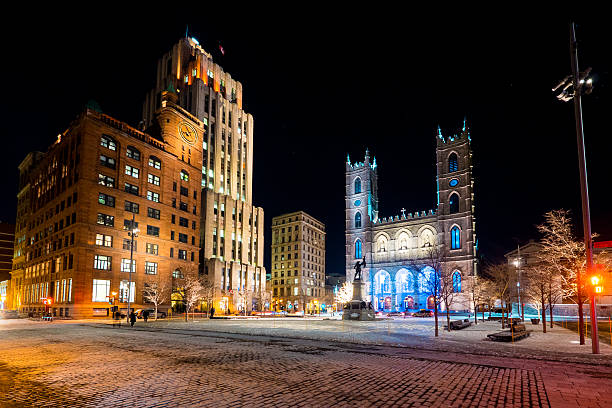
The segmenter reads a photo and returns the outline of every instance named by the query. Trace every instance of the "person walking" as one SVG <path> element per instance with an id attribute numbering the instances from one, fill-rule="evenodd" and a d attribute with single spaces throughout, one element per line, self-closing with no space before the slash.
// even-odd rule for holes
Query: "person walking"
<path id="1" fill-rule="evenodd" d="M 149 311 L 145 310 L 142 314 L 144 322 L 146 323 L 148 321 Z"/>
<path id="2" fill-rule="evenodd" d="M 130 323 L 131 327 L 133 327 L 135 322 L 136 322 L 136 316 L 134 312 L 135 311 L 132 311 L 129 316 Z"/>
<path id="3" fill-rule="evenodd" d="M 215 310 L 214 305 L 212 308 L 211 306 L 210 313 L 210 318 L 211 320 L 214 316 Z"/>

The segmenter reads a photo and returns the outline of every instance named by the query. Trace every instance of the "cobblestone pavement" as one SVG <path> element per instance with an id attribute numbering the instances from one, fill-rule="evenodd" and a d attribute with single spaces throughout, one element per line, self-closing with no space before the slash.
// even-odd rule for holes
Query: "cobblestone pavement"
<path id="1" fill-rule="evenodd" d="M 201 330 L 161 327 L 116 328 L 95 323 L 75 324 L 28 325 L 7 330 L 0 329 L 0 407 L 52 407 L 65 406 L 88 407 L 124 406 L 137 407 L 195 407 L 204 406 L 227 407 L 283 407 L 455 406 L 562 407 L 611 407 L 612 371 L 611 366 L 536 360 L 370 345 L 216 332 Z"/>

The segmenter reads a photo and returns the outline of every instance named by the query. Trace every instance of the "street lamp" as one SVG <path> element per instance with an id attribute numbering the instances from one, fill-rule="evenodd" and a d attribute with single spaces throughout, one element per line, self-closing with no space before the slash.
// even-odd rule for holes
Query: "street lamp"
<path id="1" fill-rule="evenodd" d="M 591 231 L 590 214 L 584 140 L 581 99 L 582 94 L 588 94 L 592 93 L 593 83 L 590 73 L 591 67 L 582 72 L 579 71 L 577 45 L 574 22 L 570 25 L 570 47 L 572 74 L 567 76 L 554 88 L 552 92 L 562 91 L 556 96 L 560 100 L 566 102 L 573 99 L 576 127 L 582 207 L 583 229 L 585 244 L 587 273 L 591 273 L 593 267 L 592 236 Z M 590 311 L 592 334 L 592 354 L 599 354 L 599 345 L 595 296 L 591 291 L 590 302 Z M 583 303 L 582 298 L 578 301 L 580 344 L 585 344 L 584 331 Z M 577 270 L 577 286 L 580 294 L 582 281 L 581 271 Z"/>
<path id="2" fill-rule="evenodd" d="M 514 260 L 514 264 L 518 271 L 517 285 L 518 307 L 518 312 L 521 319 L 524 323 L 524 307 L 522 302 L 521 301 L 521 288 L 520 284 L 521 280 L 521 263 L 522 259 L 520 256 L 520 245 L 518 248 L 518 257 Z"/>
<path id="3" fill-rule="evenodd" d="M 130 257 L 129 272 L 129 276 L 127 292 L 127 318 L 129 323 L 130 308 L 131 288 L 131 284 L 132 280 L 131 278 L 133 270 L 133 258 L 134 238 L 138 236 L 139 230 L 138 228 L 135 228 L 135 214 L 134 213 L 127 235 L 131 237 L 130 248 Z"/>

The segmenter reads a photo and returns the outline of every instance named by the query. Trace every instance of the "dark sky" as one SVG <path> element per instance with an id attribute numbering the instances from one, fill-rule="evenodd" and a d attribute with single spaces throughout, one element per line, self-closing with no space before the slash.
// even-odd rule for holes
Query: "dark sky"
<path id="1" fill-rule="evenodd" d="M 18 164 L 30 150 L 45 150 L 91 98 L 99 102 L 104 112 L 134 125 L 139 122 L 144 95 L 153 85 L 156 60 L 184 35 L 186 26 L 222 67 L 243 84 L 245 109 L 254 115 L 254 203 L 264 208 L 266 216 L 266 266 L 269 270 L 270 219 L 284 212 L 304 210 L 327 224 L 327 274 L 344 274 L 344 164 L 348 152 L 353 160 L 362 159 L 366 146 L 376 156 L 379 167 L 379 193 L 381 216 L 398 215 L 402 206 L 411 212 L 435 207 L 435 130 L 439 123 L 446 135 L 458 131 L 466 115 L 473 139 L 476 190 L 477 230 L 482 255 L 494 261 L 521 242 L 537 237 L 535 225 L 542 222 L 542 214 L 551 209 L 568 208 L 580 222 L 580 200 L 573 104 L 557 102 L 550 89 L 570 71 L 568 20 L 558 19 L 444 19 L 426 13 L 413 15 L 367 10 L 361 15 L 292 11 L 281 17 L 259 19 L 246 10 L 232 10 L 232 16 L 208 9 L 186 10 L 174 15 L 160 10 L 154 18 L 99 8 L 96 21 L 84 16 L 48 18 L 46 23 L 2 27 L 4 85 L 1 103 L 4 156 L 1 162 L 5 197 L 0 206 L 0 221 L 15 222 Z M 593 94 L 583 99 L 593 230 L 612 240 L 608 195 L 612 142 L 608 122 L 611 105 L 609 41 L 612 37 L 612 25 L 578 20 L 581 67 L 591 66 L 597 75 Z M 226 53 L 222 58 L 216 48 L 220 40 Z"/>

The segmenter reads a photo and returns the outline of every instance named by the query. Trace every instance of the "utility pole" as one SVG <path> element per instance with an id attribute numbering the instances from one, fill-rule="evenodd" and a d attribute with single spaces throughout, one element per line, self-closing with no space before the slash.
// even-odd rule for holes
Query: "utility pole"
<path id="1" fill-rule="evenodd" d="M 586 164 L 582 116 L 581 97 L 582 90 L 585 79 L 581 79 L 578 63 L 578 59 L 577 44 L 575 32 L 575 24 L 571 22 L 570 35 L 570 46 L 573 84 L 574 92 L 574 105 L 579 165 L 582 207 L 583 229 L 586 253 L 586 259 L 587 273 L 592 272 L 593 262 L 591 226 Z M 597 318 L 595 300 L 595 296 L 593 292 L 590 296 L 590 311 L 592 335 L 592 354 L 599 354 L 599 343 L 597 325 Z M 582 299 L 579 299 L 578 305 L 579 311 L 579 316 L 580 344 L 585 344 L 583 328 L 584 328 L 583 307 Z M 581 275 L 581 271 L 578 271 L 578 291 L 583 290 L 581 289 L 583 278 Z"/>

